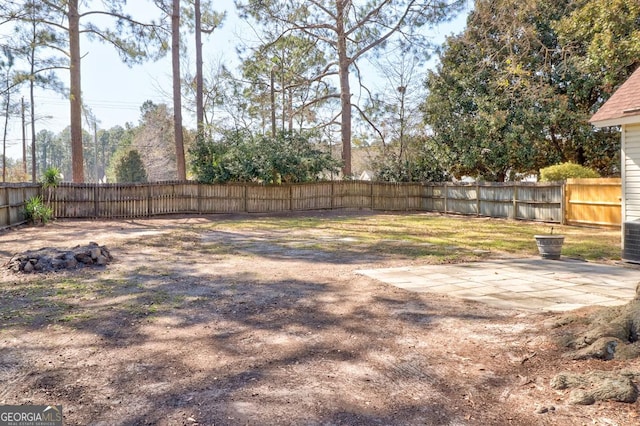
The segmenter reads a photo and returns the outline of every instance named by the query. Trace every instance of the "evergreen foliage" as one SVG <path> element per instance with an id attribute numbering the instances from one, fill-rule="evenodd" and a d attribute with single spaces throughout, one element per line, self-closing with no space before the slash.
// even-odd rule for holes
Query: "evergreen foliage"
<path id="1" fill-rule="evenodd" d="M 608 13 L 609 1 L 532 0 L 525 4 L 517 0 L 476 0 L 464 32 L 448 38 L 440 55 L 440 65 L 428 75 L 426 85 L 430 92 L 423 107 L 425 122 L 434 132 L 434 138 L 439 144 L 448 148 L 452 158 L 452 173 L 457 177 L 468 175 L 493 181 L 511 180 L 515 175 L 534 173 L 541 168 L 563 162 L 574 162 L 597 170 L 604 175 L 616 175 L 619 171 L 619 133 L 615 130 L 594 131 L 588 123 L 589 118 L 640 62 L 637 57 L 640 11 L 636 0 L 615 0 L 616 13 Z M 591 30 L 601 26 L 608 36 L 607 43 L 601 42 L 602 35 Z M 616 72 L 602 72 L 608 60 Z M 610 61 L 611 54 L 617 61 Z"/>
<path id="2" fill-rule="evenodd" d="M 131 149 L 121 157 L 115 168 L 116 180 L 120 183 L 143 183 L 147 182 L 147 174 L 139 152 L 135 149 Z"/>
<path id="3" fill-rule="evenodd" d="M 297 183 L 317 181 L 338 172 L 339 162 L 331 157 L 330 153 L 311 142 L 309 134 L 298 132 L 281 132 L 274 138 L 262 135 L 255 135 L 245 131 L 231 131 L 224 134 L 220 141 L 206 140 L 200 137 L 191 151 L 193 172 L 200 182 L 211 183 L 236 182 L 256 182 L 266 184 Z"/>
<path id="4" fill-rule="evenodd" d="M 410 138 L 404 150 L 400 151 L 395 150 L 393 145 L 389 146 L 374 159 L 372 163 L 375 180 L 389 182 L 443 182 L 448 180 L 448 163 L 444 152 L 428 138 L 422 137 Z"/>

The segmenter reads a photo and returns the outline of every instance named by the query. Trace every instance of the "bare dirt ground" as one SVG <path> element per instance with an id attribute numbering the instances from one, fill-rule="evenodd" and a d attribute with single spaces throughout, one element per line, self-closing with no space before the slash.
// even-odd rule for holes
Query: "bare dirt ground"
<path id="1" fill-rule="evenodd" d="M 356 274 L 355 270 L 397 266 L 418 262 L 390 253 L 324 251 L 322 244 L 333 235 L 297 235 L 296 230 L 256 231 L 218 223 L 223 216 L 124 221 L 57 221 L 45 227 L 29 227 L 0 232 L 0 256 L 7 261 L 13 253 L 47 246 L 65 248 L 94 241 L 109 248 L 115 260 L 108 267 L 42 275 L 18 275 L 3 269 L 0 276 L 0 404 L 62 404 L 66 425 L 272 425 L 640 425 L 640 403 L 598 402 L 587 407 L 568 404 L 566 391 L 553 390 L 549 382 L 557 373 L 595 370 L 640 369 L 638 361 L 572 361 L 560 356 L 566 349 L 556 346 L 552 331 L 542 325 L 551 315 L 494 309 L 444 296 L 409 293 Z M 318 213 L 323 219 L 331 220 L 331 213 Z"/>

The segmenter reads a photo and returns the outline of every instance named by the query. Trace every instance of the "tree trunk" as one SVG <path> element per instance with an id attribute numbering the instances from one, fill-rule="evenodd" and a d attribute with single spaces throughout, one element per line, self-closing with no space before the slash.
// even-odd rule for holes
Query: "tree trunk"
<path id="1" fill-rule="evenodd" d="M 80 183 L 84 181 L 82 130 L 81 72 L 80 65 L 81 61 L 80 50 L 80 32 L 78 6 L 79 0 L 70 0 L 68 8 L 70 63 L 70 125 L 71 145 L 72 167 L 72 178 L 73 182 Z"/>
<path id="2" fill-rule="evenodd" d="M 101 178 L 99 170 L 99 159 L 98 148 L 97 127 L 97 122 L 94 116 L 93 127 L 94 135 L 94 149 L 95 169 L 96 183 L 100 183 L 101 182 Z"/>
<path id="3" fill-rule="evenodd" d="M 271 130 L 272 138 L 276 139 L 275 138 L 277 133 L 276 116 L 275 90 L 275 66 L 271 68 L 270 77 L 270 92 L 271 114 Z"/>
<path id="4" fill-rule="evenodd" d="M 181 96 L 180 53 L 179 49 L 180 45 L 180 0 L 173 0 L 172 21 L 172 55 L 173 87 L 174 123 L 174 133 L 176 153 L 177 176 L 178 180 L 186 180 L 186 171 L 182 125 L 181 102 Z"/>
<path id="5" fill-rule="evenodd" d="M 293 123 L 294 119 L 293 114 L 293 95 L 294 97 L 293 90 L 295 89 L 289 89 L 288 104 L 287 103 L 288 117 L 288 131 L 290 134 L 293 130 Z"/>
<path id="6" fill-rule="evenodd" d="M 31 159 L 32 181 L 34 184 L 37 180 L 36 159 L 36 139 L 35 116 L 34 89 L 35 84 L 34 80 L 35 72 L 35 63 L 36 59 L 35 54 L 36 45 L 34 44 L 31 48 L 30 55 L 31 67 L 29 92 L 30 96 L 30 111 L 31 133 Z M 37 33 L 36 22 L 35 19 L 32 25 L 33 35 L 33 40 L 36 41 Z"/>
<path id="7" fill-rule="evenodd" d="M 282 103 L 281 108 L 282 117 L 281 118 L 281 129 L 283 133 L 286 128 L 286 88 L 285 90 L 286 84 L 286 80 L 284 67 L 280 67 L 281 74 L 280 82 L 282 95 L 281 98 Z M 283 58 L 283 64 L 284 62 L 284 55 Z"/>
<path id="8" fill-rule="evenodd" d="M 202 136 L 204 133 L 204 113 L 203 80 L 203 69 L 202 46 L 201 14 L 200 0 L 195 0 L 194 4 L 195 12 L 195 28 L 196 72 L 196 104 L 197 128 L 198 136 Z"/>
<path id="9" fill-rule="evenodd" d="M 26 134 L 25 111 L 24 96 L 21 99 L 21 121 L 22 141 L 22 145 L 23 153 L 22 151 L 23 159 L 22 157 L 23 163 L 23 171 L 26 175 L 27 171 L 26 162 L 27 162 L 26 155 Z M 32 182 L 36 184 L 35 176 L 32 176 Z"/>
<path id="10" fill-rule="evenodd" d="M 7 74 L 7 88 L 5 108 L 4 111 L 5 115 L 3 135 L 3 141 L 2 164 L 3 162 L 2 169 L 2 182 L 6 182 L 6 146 L 8 127 L 10 107 L 10 96 L 11 94 L 9 86 L 9 77 Z"/>
<path id="11" fill-rule="evenodd" d="M 351 124 L 352 114 L 349 76 L 350 58 L 348 57 L 346 36 L 344 26 L 344 12 L 345 6 L 343 0 L 336 0 L 337 12 L 337 45 L 339 64 L 340 96 L 341 106 L 341 141 L 342 143 L 343 177 L 348 177 L 352 175 L 351 164 Z"/>

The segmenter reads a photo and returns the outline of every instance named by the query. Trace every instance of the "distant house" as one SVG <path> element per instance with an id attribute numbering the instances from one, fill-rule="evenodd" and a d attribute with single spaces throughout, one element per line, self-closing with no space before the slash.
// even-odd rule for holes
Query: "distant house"
<path id="1" fill-rule="evenodd" d="M 621 144 L 622 200 L 622 235 L 623 259 L 630 262 L 640 263 L 640 67 L 629 78 L 591 118 L 590 123 L 597 127 L 621 126 L 622 139 Z"/>
<path id="2" fill-rule="evenodd" d="M 364 170 L 361 174 L 359 178 L 359 180 L 364 181 L 371 181 L 374 179 L 375 175 L 376 174 L 372 171 L 368 170 Z"/>

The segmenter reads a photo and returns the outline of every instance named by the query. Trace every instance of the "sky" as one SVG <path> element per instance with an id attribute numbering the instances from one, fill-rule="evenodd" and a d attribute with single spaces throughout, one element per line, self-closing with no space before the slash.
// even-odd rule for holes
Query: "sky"
<path id="1" fill-rule="evenodd" d="M 172 105 L 171 62 L 170 55 L 158 61 L 130 67 L 122 63 L 115 50 L 107 45 L 82 39 L 81 44 L 83 59 L 81 64 L 83 101 L 98 119 L 98 128 L 106 129 L 129 122 L 137 124 L 140 116 L 140 107 L 146 100 Z M 203 54 L 205 64 L 220 61 L 234 69 L 238 63 L 235 48 L 240 42 L 250 42 L 252 30 L 236 16 L 233 0 L 215 0 L 214 4 L 217 11 L 227 11 L 227 18 L 221 28 L 215 30 L 213 34 L 203 36 Z M 38 91 L 35 98 L 36 112 L 36 132 L 45 129 L 58 133 L 69 125 L 69 103 L 62 95 L 49 91 Z M 9 123 L 9 134 L 7 144 L 7 156 L 16 159 L 22 159 L 22 132 L 20 119 L 16 118 Z M 466 22 L 466 14 L 462 13 L 456 19 L 437 28 L 431 36 L 440 43 L 446 35 L 462 32 Z M 155 7 L 146 2 L 135 1 L 129 2 L 130 12 L 133 16 L 149 15 L 145 8 L 153 8 L 156 15 Z M 187 113 L 183 113 L 184 126 L 194 127 L 193 118 Z M 63 82 L 68 83 L 68 72 L 61 72 L 60 77 Z M 28 93 L 25 89 L 22 95 L 28 100 Z M 27 145 L 31 130 L 27 127 Z"/>

